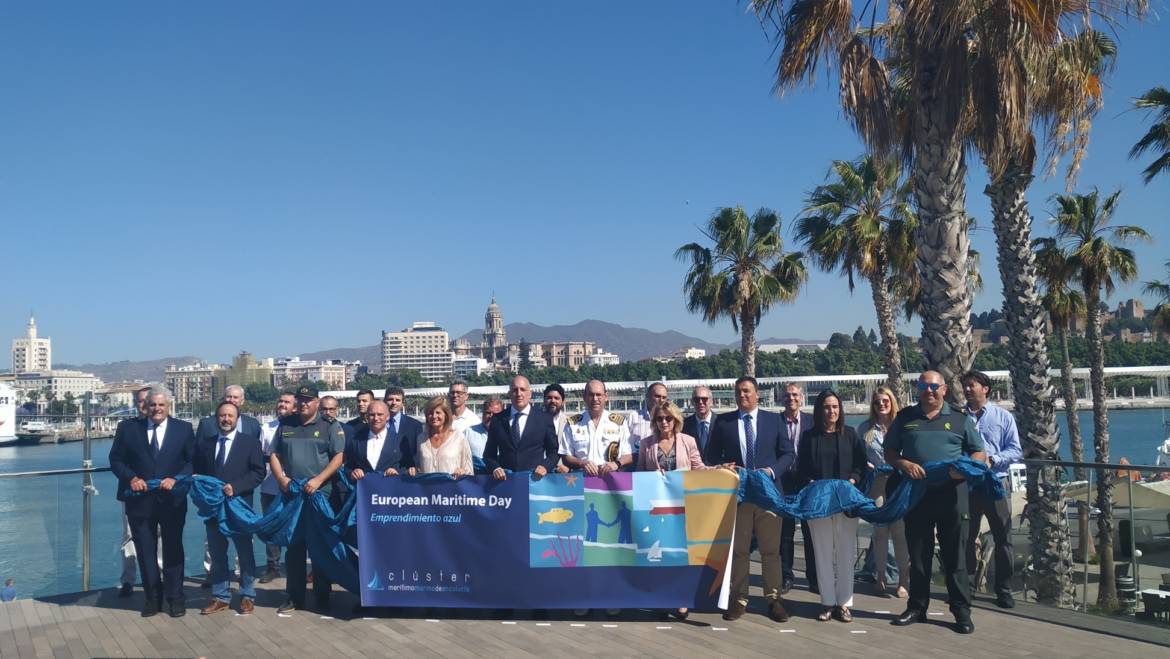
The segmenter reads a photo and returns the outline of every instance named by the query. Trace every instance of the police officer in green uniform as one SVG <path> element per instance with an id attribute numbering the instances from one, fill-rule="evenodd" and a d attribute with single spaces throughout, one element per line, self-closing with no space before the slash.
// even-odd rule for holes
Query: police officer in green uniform
<path id="1" fill-rule="evenodd" d="M 310 494 L 319 491 L 328 497 L 331 493 L 335 474 L 342 464 L 345 444 L 344 428 L 342 424 L 318 413 L 318 390 L 309 384 L 296 390 L 297 413 L 282 418 L 273 441 L 270 462 L 273 475 L 283 492 L 287 492 L 292 479 L 305 480 L 304 491 Z M 303 539 L 305 533 L 312 531 L 306 526 L 295 532 L 302 540 L 287 547 L 286 554 L 287 574 L 286 587 L 288 599 L 278 610 L 278 614 L 305 608 L 306 579 L 306 545 Z M 317 606 L 323 609 L 328 607 L 332 583 L 318 570 L 314 576 L 313 588 Z M 306 516 L 302 514 L 297 525 L 306 525 Z"/>
<path id="2" fill-rule="evenodd" d="M 904 520 L 910 556 L 910 588 L 908 608 L 892 622 L 900 626 L 925 621 L 929 604 L 936 530 L 950 608 L 956 620 L 955 631 L 965 634 L 973 633 L 974 627 L 970 615 L 971 598 L 965 560 L 969 520 L 969 503 L 967 487 L 961 475 L 952 470 L 952 482 L 931 488 Z M 926 477 L 922 465 L 928 462 L 953 460 L 966 455 L 977 461 L 986 461 L 983 443 L 973 422 L 963 411 L 951 408 L 945 401 L 947 387 L 940 373 L 926 370 L 918 380 L 918 405 L 907 407 L 898 414 L 886 436 L 884 446 L 887 462 L 905 477 L 920 479 Z"/>

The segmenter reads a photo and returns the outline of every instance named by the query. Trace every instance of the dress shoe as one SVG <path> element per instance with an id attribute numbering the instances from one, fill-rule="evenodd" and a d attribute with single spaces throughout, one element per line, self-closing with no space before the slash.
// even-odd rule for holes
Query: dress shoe
<path id="1" fill-rule="evenodd" d="M 1015 604 L 1013 596 L 1009 593 L 1004 593 L 997 596 L 996 603 L 999 608 L 1010 609 L 1014 608 Z"/>
<path id="2" fill-rule="evenodd" d="M 118 598 L 126 598 L 131 596 L 133 592 L 133 585 L 129 583 L 123 583 L 120 588 L 118 592 Z"/>
<path id="3" fill-rule="evenodd" d="M 723 613 L 722 618 L 727 621 L 735 621 L 742 617 L 746 611 L 746 604 L 738 601 L 732 603 L 729 609 Z"/>
<path id="4" fill-rule="evenodd" d="M 790 578 L 785 578 L 783 582 L 781 589 L 781 594 L 786 594 L 793 588 L 794 584 L 794 580 Z"/>
<path id="5" fill-rule="evenodd" d="M 326 595 L 315 595 L 314 599 L 315 607 L 318 611 L 324 612 L 330 610 L 330 597 L 327 593 Z"/>
<path id="6" fill-rule="evenodd" d="M 201 615 L 210 615 L 227 610 L 231 608 L 229 603 L 214 598 L 209 605 L 201 610 Z"/>
<path id="7" fill-rule="evenodd" d="M 689 611 L 685 609 L 678 609 L 670 612 L 670 616 L 680 621 L 685 621 L 689 616 Z"/>
<path id="8" fill-rule="evenodd" d="M 777 599 L 770 602 L 768 609 L 768 614 L 770 618 L 776 622 L 783 623 L 789 621 L 789 615 L 784 608 L 780 600 Z"/>
<path id="9" fill-rule="evenodd" d="M 245 597 L 241 599 L 238 612 L 242 615 L 246 615 L 254 613 L 254 603 L 252 598 Z"/>
<path id="10" fill-rule="evenodd" d="M 975 631 L 975 627 L 969 616 L 956 616 L 956 619 L 954 627 L 954 631 L 960 634 L 971 634 Z"/>
<path id="11" fill-rule="evenodd" d="M 907 608 L 904 612 L 893 619 L 892 624 L 898 626 L 904 626 L 920 622 L 926 622 L 927 618 L 926 611 L 912 608 Z"/>
<path id="12" fill-rule="evenodd" d="M 267 569 L 259 579 L 260 584 L 266 584 L 271 582 L 279 577 L 279 571 L 274 567 L 270 566 Z"/>
<path id="13" fill-rule="evenodd" d="M 849 623 L 853 621 L 853 617 L 848 607 L 841 606 L 834 609 L 834 617 L 839 621 L 845 623 Z"/>
<path id="14" fill-rule="evenodd" d="M 283 604 L 278 607 L 277 612 L 279 614 L 288 614 L 304 607 L 290 600 L 286 600 Z"/>
<path id="15" fill-rule="evenodd" d="M 147 597 L 144 604 L 141 614 L 143 618 L 151 617 L 158 614 L 161 608 L 161 603 L 153 598 Z"/>
<path id="16" fill-rule="evenodd" d="M 169 603 L 169 615 L 173 618 L 185 617 L 186 611 L 185 601 L 181 600 L 174 600 Z"/>

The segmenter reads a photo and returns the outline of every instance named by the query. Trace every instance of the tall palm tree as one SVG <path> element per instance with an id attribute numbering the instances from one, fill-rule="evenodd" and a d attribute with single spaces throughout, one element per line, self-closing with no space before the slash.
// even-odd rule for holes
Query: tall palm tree
<path id="1" fill-rule="evenodd" d="M 1097 189 L 1088 194 L 1055 195 L 1052 221 L 1056 229 L 1056 243 L 1068 250 L 1074 279 L 1080 282 L 1086 308 L 1086 335 L 1090 364 L 1090 377 L 1094 414 L 1094 434 L 1095 462 L 1109 463 L 1108 411 L 1105 404 L 1104 353 L 1102 337 L 1101 293 L 1112 294 L 1116 281 L 1125 282 L 1135 280 L 1137 273 L 1136 261 L 1132 250 L 1122 245 L 1133 240 L 1149 239 L 1149 235 L 1139 227 L 1127 225 L 1111 225 L 1120 193 L 1115 192 L 1102 200 Z M 1112 471 L 1099 468 L 1097 506 L 1100 510 L 1098 518 L 1098 549 L 1100 573 L 1098 604 L 1105 611 L 1115 611 L 1118 605 L 1113 555 Z"/>
<path id="2" fill-rule="evenodd" d="M 1161 153 L 1143 172 L 1144 181 L 1148 184 L 1156 175 L 1170 171 L 1170 90 L 1159 86 L 1151 89 L 1134 101 L 1134 108 L 1143 109 L 1154 113 L 1155 117 L 1154 123 L 1140 140 L 1135 144 L 1130 153 L 1130 158 L 1137 158 L 1148 150 L 1154 150 Z"/>
<path id="3" fill-rule="evenodd" d="M 684 245 L 675 252 L 676 259 L 691 262 L 684 283 L 688 311 L 699 314 L 711 325 L 723 317 L 729 318 L 735 330 L 741 334 L 743 374 L 755 376 L 756 346 L 755 331 L 764 313 L 773 305 L 793 302 L 807 279 L 807 272 L 801 252 L 784 252 L 780 218 L 774 211 L 762 207 L 750 219 L 742 207 L 723 207 L 712 215 L 702 233 L 713 245 L 709 248 L 694 242 Z"/>
<path id="4" fill-rule="evenodd" d="M 1084 298 L 1076 291 L 1069 287 L 1069 282 L 1075 273 L 1070 255 L 1052 238 L 1042 238 L 1033 241 L 1037 254 L 1036 260 L 1040 278 L 1044 282 L 1046 291 L 1043 302 L 1061 348 L 1061 373 L 1062 389 L 1071 456 L 1074 462 L 1084 462 L 1084 453 L 1078 414 L 1078 396 L 1072 372 L 1068 338 L 1074 320 L 1086 314 Z M 1078 501 L 1079 541 L 1079 553 L 1083 561 L 1090 555 L 1089 528 L 1089 511 L 1084 501 Z M 1080 481 L 1088 479 L 1086 470 L 1079 466 L 1074 469 L 1075 478 Z"/>
<path id="5" fill-rule="evenodd" d="M 895 161 L 880 162 L 870 154 L 851 162 L 840 160 L 834 161 L 830 169 L 833 181 L 817 187 L 807 195 L 804 208 L 796 226 L 796 236 L 803 244 L 814 263 L 827 273 L 838 269 L 846 275 L 850 292 L 855 288 L 855 274 L 869 282 L 881 338 L 881 351 L 887 374 L 887 383 L 900 402 L 906 400 L 902 377 L 902 364 L 895 322 L 895 302 L 893 278 L 902 278 L 904 272 L 913 270 L 915 255 L 913 236 L 917 226 L 916 217 L 910 203 L 911 183 L 901 179 L 901 170 Z"/>
<path id="6" fill-rule="evenodd" d="M 1154 330 L 1166 334 L 1170 334 L 1170 259 L 1164 264 L 1167 274 L 1167 280 L 1156 280 L 1144 282 L 1143 293 L 1159 297 L 1159 303 L 1153 312 L 1150 324 Z"/>

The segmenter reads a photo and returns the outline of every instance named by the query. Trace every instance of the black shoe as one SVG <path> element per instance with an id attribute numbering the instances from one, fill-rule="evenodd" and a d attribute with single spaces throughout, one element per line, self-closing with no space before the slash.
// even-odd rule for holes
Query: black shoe
<path id="1" fill-rule="evenodd" d="M 277 612 L 279 614 L 288 614 L 304 607 L 303 605 L 299 605 L 291 600 L 286 600 L 283 604 L 278 607 Z"/>
<path id="2" fill-rule="evenodd" d="M 142 617 L 147 618 L 159 614 L 161 607 L 161 602 L 147 596 L 141 614 Z"/>
<path id="3" fill-rule="evenodd" d="M 999 608 L 1010 609 L 1014 608 L 1015 604 L 1013 596 L 1009 593 L 1004 593 L 997 596 L 996 603 Z"/>
<path id="4" fill-rule="evenodd" d="M 976 630 L 969 616 L 956 616 L 956 619 L 954 627 L 954 631 L 960 634 L 971 634 Z"/>
<path id="5" fill-rule="evenodd" d="M 117 596 L 120 598 L 126 598 L 131 596 L 133 592 L 133 585 L 130 583 L 122 583 Z"/>
<path id="6" fill-rule="evenodd" d="M 316 609 L 321 612 L 327 612 L 330 608 L 330 599 L 329 595 L 315 595 L 314 600 Z"/>
<path id="7" fill-rule="evenodd" d="M 259 579 L 260 584 L 266 584 L 271 582 L 279 577 L 279 571 L 274 566 L 270 566 Z"/>
<path id="8" fill-rule="evenodd" d="M 904 612 L 893 619 L 892 624 L 896 626 L 904 626 L 920 622 L 927 622 L 927 616 L 926 611 L 912 608 L 907 608 Z"/>
<path id="9" fill-rule="evenodd" d="M 170 617 L 175 618 L 183 617 L 186 612 L 185 601 L 181 600 L 174 600 L 169 603 L 169 613 Z"/>
<path id="10" fill-rule="evenodd" d="M 781 594 L 786 594 L 793 588 L 794 584 L 794 580 L 791 578 L 785 578 L 782 585 L 781 590 Z"/>

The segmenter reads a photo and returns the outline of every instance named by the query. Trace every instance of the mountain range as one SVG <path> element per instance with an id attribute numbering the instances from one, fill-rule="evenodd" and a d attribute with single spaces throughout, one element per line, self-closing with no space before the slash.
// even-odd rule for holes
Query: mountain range
<path id="1" fill-rule="evenodd" d="M 580 340 L 593 342 L 607 351 L 617 354 L 622 361 L 634 361 L 668 354 L 681 348 L 694 347 L 705 349 L 710 356 L 726 349 L 739 349 L 739 343 L 727 344 L 712 343 L 671 330 L 659 331 L 625 327 L 617 324 L 598 320 L 589 319 L 570 325 L 545 326 L 520 322 L 506 324 L 505 329 L 509 342 L 518 342 L 522 339 L 533 342 Z M 54 366 L 93 373 L 106 382 L 133 380 L 161 381 L 166 367 L 173 364 L 180 366 L 199 361 L 196 357 L 184 356 L 134 362 L 123 361 L 100 364 L 67 365 L 59 364 Z M 298 354 L 303 360 L 335 359 L 359 360 L 376 372 L 381 370 L 381 349 L 380 344 L 360 347 L 330 349 Z M 476 345 L 481 341 L 483 332 L 477 328 L 458 337 Z M 790 343 L 811 342 L 805 339 L 785 338 L 768 338 L 759 343 Z M 264 355 L 264 351 L 252 350 L 253 354 Z"/>

